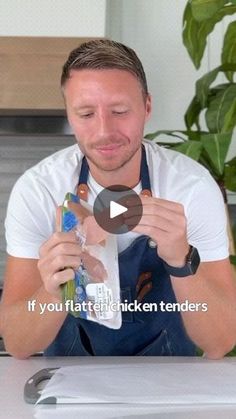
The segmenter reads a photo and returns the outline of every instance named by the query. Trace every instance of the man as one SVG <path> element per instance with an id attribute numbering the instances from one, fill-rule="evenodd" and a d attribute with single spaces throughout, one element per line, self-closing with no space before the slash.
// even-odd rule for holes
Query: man
<path id="1" fill-rule="evenodd" d="M 6 221 L 6 232 L 8 256 L 1 313 L 1 326 L 6 348 L 14 357 L 25 358 L 38 351 L 44 351 L 48 355 L 194 355 L 196 346 L 200 347 L 208 358 L 220 358 L 234 347 L 236 335 L 236 294 L 232 271 L 228 257 L 228 248 L 223 200 L 216 184 L 204 168 L 183 155 L 160 147 L 147 141 L 142 142 L 144 126 L 151 114 L 151 99 L 142 65 L 134 51 L 119 43 L 108 40 L 95 40 L 82 45 L 71 53 L 64 66 L 61 81 L 68 118 L 78 144 L 56 153 L 26 172 L 17 182 L 10 197 Z M 143 216 L 132 232 L 118 236 L 121 293 L 130 301 L 137 299 L 146 302 L 170 303 L 169 308 L 158 312 L 123 313 L 122 327 L 118 330 L 113 330 L 90 321 L 75 318 L 64 311 L 52 311 L 40 316 L 39 303 L 61 303 L 60 285 L 72 278 L 81 260 L 81 249 L 73 232 L 65 233 L 55 232 L 55 210 L 62 202 L 66 192 L 76 192 L 82 176 L 84 185 L 84 163 L 90 168 L 85 181 L 88 187 L 88 201 L 91 205 L 98 193 L 104 188 L 117 184 L 133 188 L 140 196 L 143 206 Z M 176 303 L 192 303 L 191 309 L 181 311 L 169 309 Z M 127 218 L 127 225 L 133 225 L 136 213 L 134 209 L 133 216 Z M 29 310 L 27 301 L 36 301 L 35 310 Z"/>

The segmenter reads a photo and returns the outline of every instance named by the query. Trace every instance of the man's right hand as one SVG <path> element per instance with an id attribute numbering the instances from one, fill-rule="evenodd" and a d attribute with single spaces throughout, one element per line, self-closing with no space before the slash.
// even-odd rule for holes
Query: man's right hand
<path id="1" fill-rule="evenodd" d="M 60 285 L 74 278 L 75 275 L 74 270 L 80 266 L 82 249 L 77 240 L 75 232 L 71 231 L 72 232 L 56 232 L 41 246 L 39 252 L 40 258 L 37 265 L 46 291 L 61 301 L 61 294 Z"/>

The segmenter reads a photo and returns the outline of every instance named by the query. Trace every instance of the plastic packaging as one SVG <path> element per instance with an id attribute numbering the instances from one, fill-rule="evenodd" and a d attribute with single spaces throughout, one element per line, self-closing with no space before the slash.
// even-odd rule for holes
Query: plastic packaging
<path id="1" fill-rule="evenodd" d="M 61 231 L 75 231 L 78 242 L 82 249 L 81 258 L 81 263 L 75 271 L 75 278 L 62 285 L 62 290 L 63 300 L 67 309 L 73 316 L 96 322 L 113 329 L 117 329 L 121 327 L 121 312 L 119 308 L 120 296 L 119 274 L 117 244 L 116 236 L 108 233 L 101 229 L 97 224 L 92 214 L 91 207 L 72 193 L 68 193 L 61 208 L 60 227 Z"/>

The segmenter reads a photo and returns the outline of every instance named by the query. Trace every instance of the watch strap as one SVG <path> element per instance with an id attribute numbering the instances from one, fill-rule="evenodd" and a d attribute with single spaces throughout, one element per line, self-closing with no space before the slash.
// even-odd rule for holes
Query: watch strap
<path id="1" fill-rule="evenodd" d="M 185 277 L 187 276 L 194 275 L 196 272 L 200 263 L 200 257 L 197 249 L 194 247 L 190 245 L 190 249 L 186 257 L 186 262 L 184 266 L 180 267 L 175 267 L 171 266 L 164 261 L 164 264 L 165 268 L 169 275 L 177 277 Z"/>

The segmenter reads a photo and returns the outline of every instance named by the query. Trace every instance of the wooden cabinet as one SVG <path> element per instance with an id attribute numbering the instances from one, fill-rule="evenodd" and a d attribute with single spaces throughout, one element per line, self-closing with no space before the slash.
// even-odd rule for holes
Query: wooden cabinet
<path id="1" fill-rule="evenodd" d="M 69 54 L 70 51 L 91 38 L 63 38 L 41 37 L 0 37 L 0 114 L 13 113 L 26 113 L 30 110 L 31 112 L 35 111 L 50 112 L 54 110 L 60 111 L 64 111 L 64 105 L 61 94 L 60 85 L 60 79 L 62 67 Z"/>

